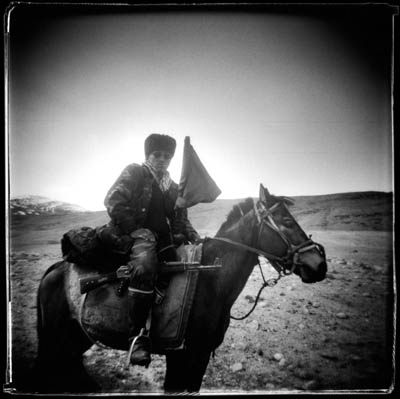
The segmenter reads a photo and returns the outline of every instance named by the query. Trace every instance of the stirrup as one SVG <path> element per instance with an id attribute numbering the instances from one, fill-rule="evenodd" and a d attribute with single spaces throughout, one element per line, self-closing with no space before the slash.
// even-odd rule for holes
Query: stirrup
<path id="1" fill-rule="evenodd" d="M 143 339 L 147 341 L 148 341 L 149 347 L 151 348 L 151 343 L 149 335 L 149 331 L 147 331 L 143 328 L 142 328 L 139 334 L 133 339 L 128 352 L 126 367 L 127 367 L 128 369 L 131 364 L 131 358 L 133 351 L 133 349 L 138 340 Z M 138 365 L 145 366 L 147 369 L 151 361 L 151 359 L 150 354 L 151 350 L 150 348 L 149 355 L 149 361 L 142 364 L 136 364 Z"/>

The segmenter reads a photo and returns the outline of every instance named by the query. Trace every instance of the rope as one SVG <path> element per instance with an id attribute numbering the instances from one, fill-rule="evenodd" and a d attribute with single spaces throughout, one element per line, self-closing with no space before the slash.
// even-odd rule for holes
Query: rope
<path id="1" fill-rule="evenodd" d="M 215 240 L 227 243 L 250 252 L 257 254 L 258 256 L 262 256 L 269 260 L 269 261 L 274 260 L 278 262 L 284 262 L 286 261 L 286 257 L 280 257 L 270 254 L 266 252 L 249 246 L 236 241 L 234 241 L 224 237 L 219 237 L 215 236 L 217 237 L 208 237 L 209 240 Z M 275 268 L 278 273 L 282 273 L 281 272 L 283 268 L 278 268 L 274 263 L 270 262 L 271 265 Z"/>
<path id="2" fill-rule="evenodd" d="M 265 279 L 260 262 L 258 260 L 258 265 L 263 279 L 263 283 L 258 292 L 256 298 L 252 307 L 245 315 L 241 317 L 237 317 L 230 315 L 230 318 L 238 321 L 246 319 L 255 309 L 258 303 L 261 294 L 264 288 L 268 287 L 272 287 L 277 284 L 278 280 L 282 277 L 282 273 L 279 273 L 278 278 L 271 279 L 269 280 L 265 280 Z"/>

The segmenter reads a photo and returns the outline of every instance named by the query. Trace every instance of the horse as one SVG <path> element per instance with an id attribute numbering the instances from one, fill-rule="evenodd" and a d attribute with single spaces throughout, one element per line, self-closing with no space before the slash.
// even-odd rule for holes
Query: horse
<path id="1" fill-rule="evenodd" d="M 185 335 L 185 345 L 183 349 L 166 352 L 166 369 L 163 387 L 166 393 L 177 392 L 199 392 L 211 354 L 221 345 L 229 325 L 231 308 L 245 286 L 254 266 L 258 264 L 260 256 L 265 257 L 278 272 L 280 277 L 284 275 L 294 273 L 305 283 L 315 283 L 324 279 L 327 271 L 327 264 L 323 245 L 315 242 L 304 232 L 290 212 L 288 207 L 294 203 L 290 198 L 272 195 L 261 183 L 259 199 L 248 198 L 235 205 L 214 237 L 204 239 L 202 251 L 202 264 L 212 264 L 218 257 L 223 266 L 217 271 L 199 273 L 194 297 Z M 65 281 L 68 277 L 68 262 L 60 261 L 49 268 L 42 277 L 37 294 L 38 332 L 37 381 L 44 381 L 41 389 L 48 392 L 57 392 L 57 390 L 85 392 L 96 391 L 99 387 L 88 375 L 82 363 L 82 356 L 94 343 L 83 330 L 78 318 L 78 311 L 74 309 L 65 288 Z"/>

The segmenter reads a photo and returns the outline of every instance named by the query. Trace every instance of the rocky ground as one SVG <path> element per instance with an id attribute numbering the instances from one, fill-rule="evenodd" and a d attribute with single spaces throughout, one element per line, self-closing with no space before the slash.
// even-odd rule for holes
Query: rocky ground
<path id="1" fill-rule="evenodd" d="M 303 284 L 297 276 L 289 276 L 281 279 L 276 286 L 264 290 L 255 311 L 244 321 L 232 320 L 224 341 L 210 361 L 203 383 L 202 393 L 316 392 L 325 391 L 350 392 L 388 390 L 393 380 L 392 351 L 393 296 L 392 243 L 391 233 L 382 231 L 313 231 L 313 238 L 325 246 L 328 260 L 328 274 L 324 281 L 311 285 Z M 37 242 L 33 239 L 20 241 L 15 234 L 10 257 L 10 345 L 12 364 L 9 363 L 7 388 L 14 392 L 29 392 L 27 385 L 36 352 L 36 292 L 41 275 L 51 265 L 60 259 L 59 241 Z M 166 361 L 162 356 L 155 356 L 148 370 L 125 368 L 126 352 L 95 346 L 85 353 L 85 364 L 88 371 L 100 385 L 102 393 L 161 393 Z M 233 316 L 242 316 L 252 307 L 262 279 L 256 267 L 232 311 Z M 270 267 L 264 264 L 263 268 L 267 278 L 276 277 Z"/>

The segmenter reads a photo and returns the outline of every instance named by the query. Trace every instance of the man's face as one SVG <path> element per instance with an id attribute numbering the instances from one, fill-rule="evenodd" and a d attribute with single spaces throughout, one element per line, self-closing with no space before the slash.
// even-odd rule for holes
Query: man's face
<path id="1" fill-rule="evenodd" d="M 172 158 L 172 154 L 168 152 L 162 151 L 154 151 L 149 155 L 148 160 L 157 172 L 161 174 L 166 172 L 169 166 L 170 162 Z"/>

